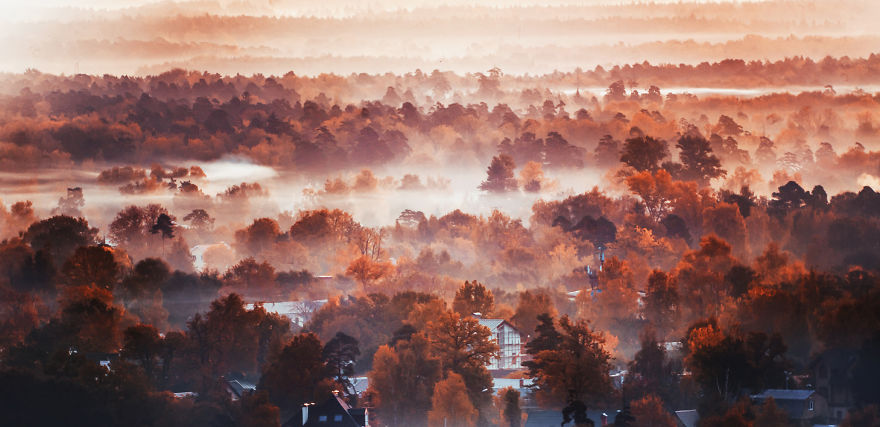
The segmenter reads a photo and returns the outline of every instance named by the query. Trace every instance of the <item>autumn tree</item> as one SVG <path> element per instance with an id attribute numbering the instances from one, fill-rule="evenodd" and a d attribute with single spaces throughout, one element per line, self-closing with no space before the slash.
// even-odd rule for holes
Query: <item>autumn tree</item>
<path id="1" fill-rule="evenodd" d="M 150 228 L 150 234 L 160 234 L 162 239 L 163 251 L 163 258 L 164 256 L 164 246 L 166 238 L 173 238 L 174 236 L 175 225 L 171 217 L 167 213 L 162 213 L 157 216 L 156 221 Z"/>
<path id="2" fill-rule="evenodd" d="M 490 316 L 494 309 L 494 297 L 491 291 L 487 289 L 484 285 L 475 280 L 472 282 L 466 281 L 456 292 L 452 306 L 453 310 L 463 316 L 469 316 L 475 313 L 480 313 L 484 316 Z"/>
<path id="3" fill-rule="evenodd" d="M 366 255 L 361 255 L 350 263 L 346 270 L 346 275 L 355 279 L 361 287 L 362 292 L 367 293 L 371 292 L 376 282 L 390 274 L 393 270 L 393 266 L 389 262 L 381 261 L 376 261 Z"/>
<path id="4" fill-rule="evenodd" d="M 604 135 L 599 141 L 594 151 L 595 162 L 601 167 L 610 167 L 619 163 L 621 156 L 621 147 L 620 141 L 616 140 L 610 135 Z"/>
<path id="5" fill-rule="evenodd" d="M 237 425 L 244 427 L 277 427 L 281 425 L 280 417 L 281 413 L 279 408 L 271 403 L 268 393 L 264 390 L 258 390 L 254 392 L 246 392 L 242 397 L 240 401 L 241 409 L 241 414 Z"/>
<path id="6" fill-rule="evenodd" d="M 648 217 L 659 223 L 672 209 L 672 204 L 677 195 L 678 187 L 672 179 L 672 177 L 666 170 L 660 170 L 655 173 L 644 171 L 626 178 L 626 183 L 630 192 L 636 195 L 641 199 Z"/>
<path id="7" fill-rule="evenodd" d="M 554 350 L 562 343 L 562 336 L 556 328 L 553 316 L 547 313 L 542 313 L 537 316 L 538 323 L 534 330 L 533 338 L 526 343 L 525 350 L 526 354 L 534 355 L 546 350 Z M 537 366 L 533 360 L 528 360 L 523 362 L 523 366 L 529 369 L 530 371 L 537 370 Z"/>
<path id="8" fill-rule="evenodd" d="M 68 286 L 84 286 L 93 285 L 112 291 L 122 274 L 121 267 L 114 256 L 114 249 L 105 245 L 98 246 L 86 246 L 78 248 L 64 264 L 62 271 Z"/>
<path id="9" fill-rule="evenodd" d="M 73 188 L 67 188 L 66 196 L 59 198 L 57 208 L 52 210 L 52 215 L 64 215 L 72 217 L 81 217 L 82 213 L 81 209 L 84 207 L 85 203 L 83 192 L 81 187 L 77 187 Z"/>
<path id="10" fill-rule="evenodd" d="M 631 412 L 635 420 L 635 425 L 646 427 L 674 427 L 678 426 L 676 419 L 670 412 L 665 409 L 663 402 L 660 398 L 654 395 L 649 395 L 631 403 Z"/>
<path id="11" fill-rule="evenodd" d="M 480 424 L 488 418 L 487 411 L 491 402 L 491 391 L 492 379 L 491 375 L 486 367 L 492 359 L 497 356 L 498 346 L 491 339 L 492 330 L 479 324 L 479 320 L 469 317 L 462 317 L 454 312 L 447 312 L 438 319 L 429 321 L 427 327 L 427 334 L 432 346 L 434 353 L 440 357 L 444 371 L 450 371 L 461 375 L 467 387 L 469 397 L 474 406 L 480 414 Z"/>
<path id="12" fill-rule="evenodd" d="M 233 293 L 212 302 L 208 313 L 196 313 L 187 324 L 187 336 L 190 340 L 198 366 L 203 370 L 202 375 L 213 377 L 234 373 L 241 375 L 252 375 L 259 371 L 260 366 L 270 359 L 273 348 L 279 348 L 289 333 L 290 322 L 280 316 L 266 312 L 259 304 L 251 310 L 247 310 L 240 295 Z M 318 353 L 320 358 L 320 347 Z"/>
<path id="13" fill-rule="evenodd" d="M 214 226 L 215 218 L 211 217 L 205 209 L 195 209 L 183 217 L 184 221 L 190 222 L 191 226 L 197 230 L 209 231 Z"/>
<path id="14" fill-rule="evenodd" d="M 560 408 L 565 405 L 576 409 L 573 419 L 586 419 L 585 413 L 587 405 L 605 402 L 612 390 L 608 373 L 611 368 L 610 355 L 604 348 L 604 336 L 599 332 L 593 331 L 585 321 L 572 322 L 566 315 L 559 320 L 560 330 L 548 329 L 535 340 L 553 339 L 557 333 L 559 344 L 551 349 L 537 346 L 527 347 L 527 351 L 532 357 L 527 366 L 536 386 L 536 396 L 543 405 Z"/>
<path id="15" fill-rule="evenodd" d="M 479 189 L 495 193 L 501 193 L 517 190 L 517 184 L 514 172 L 516 167 L 513 158 L 505 154 L 493 157 L 493 158 L 487 170 L 487 179 L 479 185 Z"/>
<path id="16" fill-rule="evenodd" d="M 522 423 L 522 411 L 520 405 L 520 392 L 512 387 L 508 387 L 500 391 L 500 399 L 503 405 L 502 414 L 502 418 L 508 427 L 520 427 Z"/>
<path id="17" fill-rule="evenodd" d="M 436 383 L 433 392 L 431 409 L 428 413 L 428 426 L 433 427 L 472 427 L 476 426 L 477 411 L 468 398 L 467 389 L 461 376 L 451 371 L 445 379 Z"/>
<path id="18" fill-rule="evenodd" d="M 126 328 L 123 334 L 123 346 L 121 355 L 126 358 L 137 361 L 144 370 L 148 378 L 153 378 L 156 362 L 162 350 L 162 338 L 160 337 L 157 329 L 151 325 L 139 324 Z"/>
<path id="19" fill-rule="evenodd" d="M 20 292 L 5 286 L 0 286 L 0 352 L 4 352 L 14 345 L 21 343 L 24 339 L 39 323 L 38 303 L 39 299 L 26 292 Z"/>
<path id="20" fill-rule="evenodd" d="M 158 258 L 147 258 L 138 262 L 130 273 L 124 277 L 117 287 L 116 294 L 126 309 L 139 317 L 142 322 L 155 326 L 163 330 L 167 328 L 167 321 L 169 313 L 164 304 L 164 295 L 162 289 L 171 274 L 170 268 L 166 262 Z M 192 315 L 192 311 L 186 315 Z"/>
<path id="21" fill-rule="evenodd" d="M 662 271 L 654 270 L 649 277 L 646 291 L 644 299 L 644 309 L 645 319 L 663 334 L 670 332 L 677 322 L 679 315 L 679 298 L 677 282 L 674 277 Z"/>
<path id="22" fill-rule="evenodd" d="M 534 291 L 526 290 L 519 293 L 518 298 L 518 303 L 514 315 L 511 320 L 517 327 L 527 335 L 533 335 L 539 322 L 539 316 L 543 314 L 549 315 L 551 318 L 557 315 L 556 307 L 547 292 L 539 290 Z"/>
<path id="23" fill-rule="evenodd" d="M 754 423 L 755 427 L 786 427 L 791 425 L 788 412 L 784 409 L 779 407 L 776 403 L 774 397 L 768 397 L 761 405 L 759 410 L 757 412 Z"/>
<path id="24" fill-rule="evenodd" d="M 686 355 L 684 361 L 685 367 L 693 374 L 703 393 L 701 400 L 701 414 L 717 412 L 717 408 L 724 408 L 746 388 L 755 392 L 770 388 L 783 388 L 786 382 L 785 370 L 790 369 L 789 362 L 785 356 L 786 347 L 779 335 L 769 336 L 763 333 L 753 332 L 745 334 L 737 330 L 725 330 L 719 327 L 716 319 L 710 318 L 692 324 L 688 330 L 685 343 Z"/>
<path id="25" fill-rule="evenodd" d="M 729 291 L 726 287 L 725 275 L 737 261 L 731 254 L 731 248 L 729 244 L 713 235 L 709 235 L 700 240 L 700 249 L 686 252 L 679 263 L 674 272 L 678 284 L 683 318 L 693 320 L 702 316 L 706 313 L 712 315 L 720 310 L 722 302 Z"/>
<path id="26" fill-rule="evenodd" d="M 678 385 L 676 381 L 677 375 L 673 367 L 672 361 L 667 358 L 666 350 L 663 343 L 658 342 L 653 330 L 648 329 L 642 332 L 641 341 L 641 347 L 629 363 L 627 375 L 624 385 L 625 398 L 633 400 L 655 395 L 670 403 L 676 393 Z"/>
<path id="27" fill-rule="evenodd" d="M 127 207 L 118 213 L 110 225 L 108 235 L 114 244 L 123 247 L 132 258 L 136 260 L 152 256 L 162 256 L 173 268 L 184 271 L 192 271 L 193 256 L 189 252 L 190 248 L 181 237 L 174 237 L 174 222 L 176 218 L 170 215 L 166 209 L 157 204 L 150 204 L 142 207 L 132 205 Z M 163 238 L 161 253 L 150 236 L 154 234 L 162 234 Z M 166 257 L 164 238 L 174 238 L 173 242 Z M 161 217 L 164 213 L 168 218 Z M 163 218 L 160 225 L 159 217 Z"/>
<path id="28" fill-rule="evenodd" d="M 337 332 L 333 339 L 327 342 L 323 349 L 322 356 L 327 366 L 330 373 L 330 377 L 338 384 L 342 385 L 347 393 L 351 395 L 356 394 L 350 379 L 354 374 L 355 361 L 360 355 L 359 343 L 356 339 L 342 332 Z"/>
<path id="29" fill-rule="evenodd" d="M 70 347 L 84 353 L 95 352 L 114 352 L 118 350 L 122 337 L 121 325 L 123 321 L 124 313 L 122 309 L 114 304 L 112 294 L 106 289 L 93 286 L 79 286 L 66 289 L 61 300 L 61 309 L 59 325 L 66 332 L 55 345 Z"/>
<path id="30" fill-rule="evenodd" d="M 62 266 L 65 260 L 79 247 L 97 244 L 98 229 L 89 227 L 88 223 L 85 219 L 59 215 L 40 221 L 29 226 L 24 235 L 24 239 L 35 251 L 44 250 L 50 255 L 56 268 Z"/>
<path id="31" fill-rule="evenodd" d="M 442 374 L 441 360 L 433 351 L 429 342 L 423 334 L 414 333 L 407 339 L 398 340 L 394 346 L 382 345 L 375 354 L 368 393 L 382 423 L 393 426 L 407 425 L 414 426 L 426 426 L 427 414 L 432 406 L 432 397 L 435 385 L 440 381 Z"/>
<path id="32" fill-rule="evenodd" d="M 254 220 L 252 224 L 245 229 L 236 231 L 235 236 L 237 253 L 248 256 L 259 256 L 263 251 L 270 250 L 281 235 L 279 227 L 276 221 L 270 218 L 259 218 Z"/>
<path id="33" fill-rule="evenodd" d="M 312 333 L 303 333 L 295 336 L 283 349 L 278 355 L 271 360 L 264 370 L 257 388 L 268 392 L 271 401 L 284 411 L 294 411 L 299 409 L 304 403 L 313 402 L 317 399 L 323 399 L 323 394 L 329 393 L 331 389 L 328 383 L 322 383 L 327 377 L 327 367 L 322 356 L 323 346 L 319 339 Z"/>
<path id="34" fill-rule="evenodd" d="M 679 155 L 681 166 L 678 170 L 678 179 L 686 181 L 696 181 L 700 187 L 708 186 L 710 180 L 726 175 L 726 171 L 721 166 L 721 161 L 712 153 L 712 149 L 708 140 L 703 137 L 695 128 L 691 128 L 684 134 L 680 136 L 675 146 L 680 150 Z"/>
<path id="35" fill-rule="evenodd" d="M 620 161 L 630 166 L 639 172 L 648 171 L 653 172 L 659 169 L 661 163 L 664 158 L 668 157 L 669 153 L 666 141 L 648 136 L 638 136 L 626 140 L 621 151 Z"/>
<path id="36" fill-rule="evenodd" d="M 267 262 L 258 262 L 253 258 L 246 258 L 241 261 L 227 270 L 223 277 L 229 287 L 235 291 L 264 298 L 269 296 L 273 296 L 276 292 L 276 275 L 274 267 Z"/>
<path id="37" fill-rule="evenodd" d="M 158 222 L 158 218 L 163 214 L 173 221 L 174 218 L 170 217 L 166 209 L 157 204 L 151 204 L 143 207 L 133 206 L 129 206 L 119 212 L 109 226 L 109 236 L 113 242 L 131 250 L 140 249 L 144 246 L 150 244 L 147 238 L 148 234 L 153 234 L 152 229 Z"/>

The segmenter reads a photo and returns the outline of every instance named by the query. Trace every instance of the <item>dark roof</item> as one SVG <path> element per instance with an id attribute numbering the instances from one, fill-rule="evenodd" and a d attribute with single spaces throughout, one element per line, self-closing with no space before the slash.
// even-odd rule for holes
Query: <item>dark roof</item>
<path id="1" fill-rule="evenodd" d="M 762 400 L 772 396 L 776 401 L 787 400 L 806 400 L 815 393 L 815 390 L 798 390 L 776 389 L 768 389 L 763 392 L 752 396 L 752 398 Z"/>
<path id="2" fill-rule="evenodd" d="M 364 408 L 353 408 L 342 399 L 335 395 L 321 403 L 308 406 L 308 418 L 305 423 L 302 423 L 302 412 L 295 413 L 288 421 L 284 423 L 284 427 L 314 427 L 362 427 L 366 425 L 367 417 L 367 410 Z"/>
<path id="3" fill-rule="evenodd" d="M 674 412 L 679 421 L 682 426 L 686 427 L 695 427 L 700 418 L 697 410 L 680 410 Z"/>
<path id="4" fill-rule="evenodd" d="M 235 394 L 235 396 L 239 398 L 242 397 L 243 393 L 247 391 L 254 391 L 257 387 L 253 384 L 249 383 L 239 380 L 230 380 L 226 382 L 230 391 Z"/>
<path id="5" fill-rule="evenodd" d="M 802 418 L 811 397 L 815 394 L 815 390 L 791 390 L 769 389 L 759 394 L 751 396 L 754 399 L 762 402 L 768 398 L 772 397 L 778 407 L 786 411 L 791 418 L 796 419 Z"/>
<path id="6" fill-rule="evenodd" d="M 557 427 L 562 426 L 563 417 L 561 410 L 527 410 L 527 420 L 523 427 Z M 587 410 L 587 416 L 597 427 L 602 425 L 602 415 L 607 413 L 607 424 L 613 424 L 619 411 L 613 410 L 604 411 L 596 410 Z M 563 425 L 566 426 L 574 426 L 573 422 Z"/>
<path id="7" fill-rule="evenodd" d="M 367 421 L 367 412 L 366 408 L 352 408 L 349 412 L 353 419 L 357 422 L 359 426 L 365 426 Z"/>

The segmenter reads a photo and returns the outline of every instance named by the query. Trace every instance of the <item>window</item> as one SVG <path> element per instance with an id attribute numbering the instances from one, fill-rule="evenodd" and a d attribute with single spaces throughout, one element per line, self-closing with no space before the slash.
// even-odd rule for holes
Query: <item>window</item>
<path id="1" fill-rule="evenodd" d="M 334 418 L 334 422 L 341 422 L 342 420 L 342 415 L 335 415 Z"/>
<path id="2" fill-rule="evenodd" d="M 814 409 L 814 401 L 811 399 L 808 401 L 809 411 L 813 411 Z"/>
<path id="3" fill-rule="evenodd" d="M 320 415 L 318 419 L 319 422 L 327 422 L 327 416 L 325 415 Z"/>

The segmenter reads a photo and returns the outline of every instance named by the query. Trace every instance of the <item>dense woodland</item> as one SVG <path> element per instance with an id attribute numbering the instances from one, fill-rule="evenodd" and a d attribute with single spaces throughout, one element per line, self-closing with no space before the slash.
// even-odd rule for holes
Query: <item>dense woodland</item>
<path id="1" fill-rule="evenodd" d="M 769 388 L 807 388 L 815 384 L 813 363 L 827 352 L 844 352 L 856 361 L 844 380 L 855 399 L 847 425 L 876 424 L 880 376 L 880 237 L 880 127 L 874 123 L 880 95 L 859 91 L 838 95 L 833 87 L 798 94 L 778 93 L 748 98 L 667 93 L 648 81 L 665 73 L 687 80 L 694 71 L 717 77 L 728 67 L 754 67 L 756 76 L 773 67 L 821 67 L 832 76 L 872 74 L 878 57 L 811 62 L 706 64 L 707 69 L 640 67 L 518 81 L 496 69 L 473 77 L 438 72 L 397 75 L 229 77 L 177 70 L 146 78 L 47 75 L 36 72 L 2 76 L 0 104 L 0 167 L 4 171 L 0 223 L 0 373 L 2 401 L 18 410 L 0 414 L 3 424 L 162 425 L 278 425 L 332 390 L 343 390 L 354 403 L 372 407 L 371 425 L 434 426 L 453 416 L 462 426 L 519 425 L 522 405 L 561 410 L 577 422 L 586 409 L 622 410 L 618 425 L 675 425 L 668 409 L 698 408 L 704 425 L 787 425 L 774 404 L 752 405 L 747 396 Z M 391 192 L 413 194 L 412 207 L 382 226 L 366 226 L 348 211 L 328 207 L 269 212 L 255 207 L 277 190 L 277 183 L 243 182 L 211 195 L 203 190 L 212 178 L 199 165 L 232 153 L 285 172 L 283 180 L 317 179 L 322 185 L 301 190 L 317 201 Z M 531 204 L 530 216 L 521 219 L 498 208 L 487 216 L 455 208 L 438 215 L 421 212 L 417 195 L 444 191 L 455 176 L 390 175 L 396 165 L 416 169 L 430 164 L 485 170 L 484 179 L 471 185 L 486 199 Z M 486 363 L 498 350 L 472 313 L 507 319 L 524 333 L 529 360 L 518 376 L 536 381 L 528 399 L 511 389 L 494 396 Z M 328 300 L 301 329 L 263 308 L 260 302 Z M 548 90 L 551 79 L 602 79 L 607 90 L 597 96 Z M 228 378 L 257 383 L 257 392 L 233 402 L 222 388 Z M 560 177 L 583 172 L 602 177 L 597 186 L 583 183 L 566 191 Z M 371 387 L 360 397 L 352 393 L 351 377 L 368 375 Z M 90 209 L 94 189 L 110 190 L 117 197 Z M 16 195 L 50 192 L 57 203 L 42 205 Z M 56 176 L 54 170 L 94 170 L 94 175 Z M 611 382 L 611 372 L 626 371 L 623 386 Z M 196 392 L 196 398 L 174 398 L 174 392 Z M 208 245 L 198 261 L 190 250 Z"/>

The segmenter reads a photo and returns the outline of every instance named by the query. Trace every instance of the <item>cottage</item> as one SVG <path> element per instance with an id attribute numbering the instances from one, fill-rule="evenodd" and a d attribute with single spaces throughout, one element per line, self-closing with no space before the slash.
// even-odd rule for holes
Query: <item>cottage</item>
<path id="1" fill-rule="evenodd" d="M 523 346 L 520 332 L 512 325 L 504 319 L 485 319 L 480 317 L 476 312 L 475 315 L 479 321 L 480 325 L 487 327 L 492 331 L 491 339 L 498 345 L 499 349 L 498 357 L 493 359 L 487 367 L 490 370 L 518 370 L 522 368 L 523 356 Z"/>
<path id="2" fill-rule="evenodd" d="M 268 302 L 262 303 L 263 308 L 268 312 L 285 316 L 289 318 L 294 328 L 302 328 L 311 318 L 328 300 L 324 299 L 323 300 L 303 301 L 288 301 Z M 245 308 L 248 310 L 253 310 L 255 304 L 246 304 Z"/>
<path id="3" fill-rule="evenodd" d="M 675 415 L 679 426 L 684 427 L 697 427 L 700 417 L 698 411 L 694 409 L 691 410 L 681 410 L 675 411 Z"/>
<path id="4" fill-rule="evenodd" d="M 369 427 L 368 410 L 365 408 L 353 408 L 344 401 L 339 395 L 334 393 L 330 398 L 319 404 L 307 404 L 303 406 L 300 414 L 296 414 L 284 423 L 283 427 Z"/>
<path id="5" fill-rule="evenodd" d="M 777 406 L 787 412 L 792 423 L 796 425 L 805 426 L 812 425 L 818 421 L 824 421 L 827 416 L 827 403 L 825 399 L 814 390 L 794 390 L 768 389 L 761 393 L 751 396 L 752 400 L 758 404 L 762 404 L 769 398 L 773 398 Z"/>
<path id="6" fill-rule="evenodd" d="M 230 396 L 231 400 L 236 401 L 240 399 L 244 394 L 248 392 L 252 392 L 256 390 L 256 385 L 251 383 L 246 382 L 241 380 L 228 380 L 225 387 L 227 392 Z"/>
<path id="7" fill-rule="evenodd" d="M 541 410 L 535 409 L 527 411 L 527 418 L 524 427 L 574 427 L 574 422 L 563 423 L 563 416 L 561 410 Z M 587 410 L 587 418 L 592 422 L 595 427 L 609 426 L 614 424 L 619 411 L 611 411 Z"/>
<path id="8" fill-rule="evenodd" d="M 830 349 L 817 356 L 811 365 L 815 382 L 815 391 L 827 400 L 829 421 L 840 423 L 846 416 L 849 408 L 855 406 L 855 401 L 852 391 L 852 383 L 854 368 L 858 358 L 856 351 L 841 349 Z"/>

